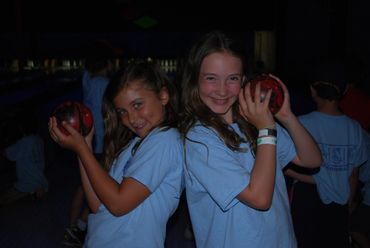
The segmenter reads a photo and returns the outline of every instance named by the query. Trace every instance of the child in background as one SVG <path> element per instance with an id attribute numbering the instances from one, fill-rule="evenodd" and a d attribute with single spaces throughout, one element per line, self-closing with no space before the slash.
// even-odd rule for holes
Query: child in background
<path id="1" fill-rule="evenodd" d="M 316 167 L 321 164 L 321 155 L 315 142 L 291 111 L 289 101 L 289 94 L 283 83 L 279 80 L 284 92 L 285 99 L 280 111 L 274 116 L 286 127 L 287 131 L 276 122 L 268 107 L 271 91 L 268 92 L 264 101 L 260 101 L 260 85 L 256 89 L 256 99 L 252 100 L 249 83 L 242 89 L 246 80 L 243 51 L 237 42 L 221 32 L 213 32 L 206 35 L 193 46 L 185 66 L 182 81 L 182 99 L 184 108 L 179 129 L 185 140 L 185 172 L 186 194 L 197 247 L 262 247 L 279 247 L 283 248 L 296 247 L 296 242 L 292 225 L 286 186 L 282 170 L 291 160 L 303 166 Z"/>
<path id="2" fill-rule="evenodd" d="M 69 125 L 64 125 L 72 135 L 64 136 L 57 127 L 54 116 L 49 122 L 51 137 L 62 146 L 76 152 L 79 158 L 81 176 L 86 197 L 92 213 L 88 220 L 89 225 L 84 247 L 164 247 L 167 221 L 177 208 L 183 185 L 182 178 L 183 148 L 179 133 L 176 128 L 177 122 L 177 104 L 176 91 L 165 75 L 155 66 L 149 63 L 129 64 L 124 73 L 115 77 L 107 87 L 103 102 L 103 109 L 105 124 L 105 153 L 104 164 L 110 173 L 106 172 L 96 159 L 91 149 L 92 132 L 85 139 Z"/>
<path id="3" fill-rule="evenodd" d="M 103 150 L 104 127 L 104 123 L 102 113 L 102 105 L 104 93 L 107 86 L 109 82 L 109 77 L 113 69 L 112 62 L 108 58 L 104 57 L 96 57 L 87 59 L 86 64 L 86 69 L 84 72 L 82 81 L 83 93 L 83 103 L 92 111 L 94 122 L 95 131 L 93 143 L 94 152 L 98 157 L 102 156 Z"/>
<path id="4" fill-rule="evenodd" d="M 349 247 L 348 217 L 348 204 L 352 202 L 358 179 L 358 167 L 367 160 L 367 155 L 364 132 L 359 123 L 340 112 L 339 103 L 345 87 L 344 65 L 337 61 L 325 61 L 313 71 L 313 80 L 310 86 L 312 98 L 318 109 L 298 118 L 312 135 L 318 144 L 323 156 L 323 162 L 318 173 L 310 175 L 298 172 L 293 169 L 288 169 L 285 173 L 299 181 L 295 186 L 292 204 L 292 214 L 299 247 L 331 247 L 342 248 Z"/>
<path id="5" fill-rule="evenodd" d="M 3 139 L 7 138 L 4 136 L 13 136 L 12 140 L 15 140 L 5 148 L 3 152 L 6 158 L 11 161 L 15 161 L 17 180 L 14 186 L 0 196 L 0 205 L 8 204 L 28 196 L 33 195 L 35 199 L 41 199 L 48 190 L 48 182 L 44 174 L 45 164 L 45 159 L 44 142 L 42 138 L 38 133 L 39 129 L 38 120 L 32 109 L 24 109 L 20 110 L 14 110 L 16 113 L 13 122 L 13 134 L 4 134 Z"/>

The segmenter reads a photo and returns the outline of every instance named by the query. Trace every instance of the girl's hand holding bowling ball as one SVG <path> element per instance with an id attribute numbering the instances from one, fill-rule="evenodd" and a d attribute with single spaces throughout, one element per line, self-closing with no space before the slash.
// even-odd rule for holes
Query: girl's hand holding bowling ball
<path id="1" fill-rule="evenodd" d="M 93 121 L 92 114 L 89 108 L 77 101 L 66 101 L 61 104 L 57 106 L 53 113 L 53 117 L 49 120 L 49 128 L 51 136 L 54 140 L 63 147 L 76 151 L 76 152 L 87 143 L 87 144 L 91 149 L 92 140 L 94 132 L 93 127 Z"/>
<path id="2" fill-rule="evenodd" d="M 70 133 L 60 124 L 64 121 L 70 124 L 84 136 L 86 136 L 90 131 L 93 125 L 93 117 L 90 109 L 86 106 L 80 102 L 76 101 L 66 101 L 56 107 L 53 113 L 57 120 L 58 125 L 62 132 L 67 135 Z"/>
<path id="3" fill-rule="evenodd" d="M 261 93 L 261 84 L 257 83 L 255 86 L 255 98 L 252 94 L 251 89 L 251 83 L 249 83 L 239 92 L 239 113 L 249 122 L 254 125 L 257 129 L 261 129 L 265 127 L 272 126 L 275 124 L 273 116 L 269 109 L 269 102 L 272 92 L 271 90 L 267 90 L 262 100 Z"/>
<path id="4" fill-rule="evenodd" d="M 263 100 L 265 96 L 268 89 L 271 89 L 272 91 L 271 97 L 269 101 L 269 108 L 272 114 L 280 121 L 286 124 L 294 115 L 291 110 L 290 102 L 290 98 L 288 90 L 284 83 L 277 77 L 271 74 L 263 74 L 255 77 L 250 80 L 251 86 L 251 94 L 254 98 L 255 94 L 255 90 L 257 83 L 260 83 L 261 90 L 261 94 L 260 99 Z"/>
<path id="5" fill-rule="evenodd" d="M 84 137 L 71 125 L 64 121 L 61 124 L 63 128 L 67 131 L 68 131 L 68 134 L 66 134 L 58 127 L 58 123 L 56 117 L 51 117 L 49 120 L 49 131 L 52 139 L 56 142 L 61 146 L 68 149 L 72 150 L 78 153 L 84 149 L 87 146 L 91 147 L 91 140 L 92 140 L 91 136 L 92 136 L 94 131 L 93 127 L 92 129 L 86 138 L 86 139 L 90 141 L 90 144 L 88 144 Z"/>
<path id="6" fill-rule="evenodd" d="M 254 77 L 249 81 L 251 94 L 253 100 L 257 100 L 257 96 L 262 103 L 265 99 L 268 101 L 271 113 L 275 115 L 279 111 L 283 104 L 285 94 L 281 84 L 282 84 L 280 79 L 270 74 L 262 74 Z M 266 98 L 268 90 L 271 90 L 271 98 L 267 99 Z M 258 83 L 260 86 L 260 91 L 256 93 L 256 87 Z"/>

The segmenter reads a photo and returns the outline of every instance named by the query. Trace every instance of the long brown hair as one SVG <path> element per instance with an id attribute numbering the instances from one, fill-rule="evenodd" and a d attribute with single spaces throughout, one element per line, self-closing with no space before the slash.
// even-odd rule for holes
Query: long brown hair
<path id="1" fill-rule="evenodd" d="M 136 135 L 135 133 L 123 125 L 113 103 L 114 98 L 131 82 L 135 81 L 139 81 L 144 84 L 146 88 L 153 91 L 159 95 L 160 91 L 164 88 L 167 90 L 170 98 L 168 103 L 165 106 L 165 114 L 164 119 L 160 126 L 165 128 L 177 127 L 177 116 L 178 104 L 177 91 L 175 85 L 171 82 L 163 71 L 155 64 L 147 62 L 141 62 L 139 63 L 132 63 L 127 66 L 125 70 L 117 72 L 108 85 L 103 98 L 103 112 L 105 128 L 105 132 L 104 143 L 105 147 L 104 166 L 108 169 L 111 167 L 114 160 Z"/>
<path id="2" fill-rule="evenodd" d="M 182 101 L 182 111 L 179 123 L 179 129 L 184 139 L 187 139 L 186 134 L 195 124 L 198 120 L 202 125 L 215 129 L 225 143 L 230 149 L 239 151 L 242 150 L 240 147 L 241 142 L 247 142 L 243 138 L 238 135 L 234 130 L 230 130 L 229 125 L 223 118 L 213 112 L 201 99 L 199 93 L 199 75 L 202 62 L 205 57 L 213 53 L 220 52 L 225 52 L 240 59 L 243 65 L 243 74 L 245 75 L 245 62 L 243 46 L 238 41 L 233 39 L 221 32 L 217 31 L 206 34 L 191 49 L 183 70 L 181 79 Z M 254 150 L 257 136 L 257 131 L 255 127 L 244 119 L 239 113 L 239 105 L 237 100 L 232 107 L 233 117 L 233 121 L 236 122 L 243 133 Z"/>

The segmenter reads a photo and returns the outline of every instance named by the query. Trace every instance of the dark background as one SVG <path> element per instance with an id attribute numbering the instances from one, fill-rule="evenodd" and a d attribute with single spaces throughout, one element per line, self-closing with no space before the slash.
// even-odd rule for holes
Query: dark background
<path id="1" fill-rule="evenodd" d="M 288 0 L 230 1 L 165 1 L 155 0 L 151 1 L 137 0 L 76 1 L 64 0 L 51 1 L 3 0 L 0 5 L 0 29 L 0 58 L 55 56 L 53 57 L 83 57 L 86 53 L 86 43 L 93 39 L 105 40 L 118 49 L 122 57 L 150 56 L 175 58 L 186 54 L 187 50 L 202 33 L 217 29 L 239 32 L 252 36 L 254 31 L 272 31 L 276 38 L 276 70 L 281 77 L 294 80 L 304 77 L 311 71 L 311 67 L 324 58 L 336 58 L 345 59 L 360 58 L 368 68 L 370 61 L 370 32 L 368 25 L 370 17 L 368 11 L 370 4 L 364 0 L 304 0 L 300 1 Z"/>

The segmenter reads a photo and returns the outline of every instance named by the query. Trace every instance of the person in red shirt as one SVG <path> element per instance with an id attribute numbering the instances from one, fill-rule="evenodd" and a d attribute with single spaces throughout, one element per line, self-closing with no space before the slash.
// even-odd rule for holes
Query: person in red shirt
<path id="1" fill-rule="evenodd" d="M 358 121 L 361 125 L 364 130 L 370 131 L 370 98 L 368 94 L 364 91 L 357 87 L 357 85 L 350 83 L 348 86 L 346 91 L 341 101 L 340 102 L 339 106 L 343 113 Z"/>
<path id="2" fill-rule="evenodd" d="M 366 83 L 369 77 L 365 76 L 366 70 L 365 65 L 363 61 L 358 57 L 354 56 L 350 56 L 347 60 L 346 65 L 346 79 L 347 87 L 345 92 L 339 104 L 339 106 L 342 112 L 360 123 L 363 129 L 370 132 L 370 90 Z"/>

